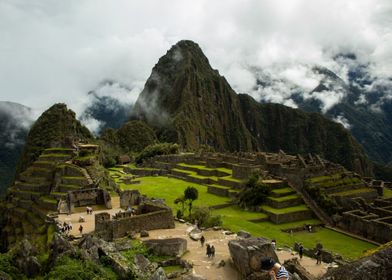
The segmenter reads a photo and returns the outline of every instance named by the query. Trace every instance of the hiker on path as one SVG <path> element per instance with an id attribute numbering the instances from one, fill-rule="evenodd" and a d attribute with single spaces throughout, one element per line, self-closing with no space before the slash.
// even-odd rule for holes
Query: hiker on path
<path id="1" fill-rule="evenodd" d="M 316 260 L 317 258 L 316 264 L 321 264 L 321 250 L 319 249 L 317 249 L 316 254 Z"/>
<path id="2" fill-rule="evenodd" d="M 271 242 L 271 244 L 273 248 L 273 250 L 276 250 L 276 241 L 274 238 Z"/>
<path id="3" fill-rule="evenodd" d="M 205 237 L 202 235 L 200 239 L 201 247 L 203 247 L 205 242 Z"/>
<path id="4" fill-rule="evenodd" d="M 215 248 L 212 244 L 210 251 L 211 249 L 211 258 L 214 258 L 215 256 Z"/>
<path id="5" fill-rule="evenodd" d="M 303 254 L 303 250 L 304 248 L 302 244 L 300 242 L 299 247 L 299 254 L 300 260 L 302 260 Z"/>
<path id="6" fill-rule="evenodd" d="M 211 246 L 208 244 L 207 243 L 206 250 L 206 254 L 209 259 L 211 255 Z"/>
<path id="7" fill-rule="evenodd" d="M 79 231 L 82 236 L 83 229 L 83 226 L 81 225 L 80 224 Z"/>
<path id="8" fill-rule="evenodd" d="M 288 272 L 285 268 L 285 267 L 276 262 L 275 260 L 270 257 L 265 257 L 267 258 L 262 258 L 261 263 L 261 269 L 268 272 L 272 280 L 289 280 L 289 276 Z"/>

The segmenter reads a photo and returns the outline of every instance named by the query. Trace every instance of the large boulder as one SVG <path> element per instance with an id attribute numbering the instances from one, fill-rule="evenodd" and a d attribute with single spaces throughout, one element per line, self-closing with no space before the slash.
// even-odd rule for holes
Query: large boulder
<path id="1" fill-rule="evenodd" d="M 269 240 L 262 238 L 258 238 L 252 237 L 245 239 L 230 240 L 228 244 L 231 257 L 235 266 L 239 272 L 241 279 L 262 279 L 266 277 L 266 275 L 260 271 L 260 262 L 263 257 L 269 257 L 273 258 L 276 262 L 280 262 Z"/>
<path id="2" fill-rule="evenodd" d="M 144 241 L 144 244 L 156 254 L 159 255 L 170 256 L 174 257 L 179 256 L 179 257 L 183 255 L 187 249 L 187 240 L 182 238 L 172 238 L 168 239 L 153 239 Z"/>
<path id="3" fill-rule="evenodd" d="M 15 254 L 15 264 L 19 269 L 21 271 L 29 277 L 31 277 L 35 276 L 39 274 L 42 268 L 42 267 L 40 263 L 37 258 L 37 251 L 35 247 L 26 239 L 24 239 L 19 245 L 16 249 Z"/>
<path id="4" fill-rule="evenodd" d="M 286 260 L 283 265 L 290 273 L 296 274 L 303 280 L 315 280 L 315 277 L 312 276 L 299 262 L 297 258 L 292 258 L 294 259 Z"/>
<path id="5" fill-rule="evenodd" d="M 324 280 L 365 280 L 369 279 L 376 280 L 387 279 L 391 279 L 392 271 L 392 242 L 389 242 L 376 251 L 372 254 L 364 257 L 358 260 L 348 264 L 342 266 L 338 268 L 329 270 L 321 279 Z"/>

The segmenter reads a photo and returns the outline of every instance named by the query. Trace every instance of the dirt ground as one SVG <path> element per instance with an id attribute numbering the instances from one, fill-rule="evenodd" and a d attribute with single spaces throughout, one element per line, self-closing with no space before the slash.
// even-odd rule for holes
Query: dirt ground
<path id="1" fill-rule="evenodd" d="M 188 251 L 183 257 L 193 264 L 193 274 L 203 276 L 209 280 L 238 280 L 238 274 L 232 264 L 228 247 L 228 241 L 236 238 L 236 235 L 226 235 L 221 231 L 205 230 L 203 234 L 206 240 L 203 248 L 200 243 L 189 238 L 188 233 L 192 226 L 186 224 L 176 223 L 175 229 L 153 230 L 149 232 L 150 236 L 147 238 L 142 238 L 142 240 L 149 239 L 160 239 L 176 237 L 186 238 L 188 245 Z M 81 236 L 78 226 L 83 225 L 83 234 L 92 232 L 95 229 L 94 214 L 104 212 L 108 212 L 112 215 L 120 211 L 118 197 L 114 197 L 112 200 L 113 209 L 107 209 L 97 206 L 93 206 L 93 215 L 87 215 L 85 206 L 75 209 L 76 213 L 69 215 L 59 215 L 58 221 L 62 222 L 72 223 L 73 228 L 70 234 L 76 236 Z M 300 262 L 313 276 L 322 276 L 327 270 L 327 264 L 323 263 L 316 266 L 316 260 L 305 256 Z M 286 250 L 278 250 L 277 254 L 281 263 L 288 259 L 299 256 L 297 254 Z M 214 245 L 216 253 L 214 258 L 208 258 L 206 255 L 206 244 Z M 224 260 L 226 264 L 224 267 L 218 267 L 220 260 Z M 80 216 L 84 216 L 85 222 L 79 223 Z"/>

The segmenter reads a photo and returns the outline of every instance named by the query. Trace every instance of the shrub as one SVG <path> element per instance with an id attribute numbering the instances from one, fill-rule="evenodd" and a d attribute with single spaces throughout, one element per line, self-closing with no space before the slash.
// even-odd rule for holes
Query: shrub
<path id="1" fill-rule="evenodd" d="M 222 225 L 221 215 L 211 215 L 211 210 L 207 207 L 203 207 L 197 206 L 195 207 L 194 208 L 193 215 L 193 219 L 197 221 L 199 226 L 204 227 L 209 227 L 218 226 Z"/>
<path id="2" fill-rule="evenodd" d="M 13 279 L 27 279 L 27 277 L 20 272 L 19 269 L 14 266 L 12 255 L 8 253 L 4 254 L 0 254 L 0 271 L 2 271 L 8 274 Z"/>
<path id="3" fill-rule="evenodd" d="M 178 154 L 179 150 L 179 146 L 178 144 L 166 143 L 158 143 L 160 144 L 156 144 L 150 145 L 143 149 L 136 158 L 135 160 L 137 164 L 142 164 L 146 159 L 159 155 Z"/>
<path id="4" fill-rule="evenodd" d="M 264 202 L 271 191 L 270 187 L 268 185 L 264 184 L 259 180 L 259 176 L 258 175 L 254 175 L 249 179 L 243 190 L 239 193 L 238 198 L 238 202 L 241 207 L 245 208 L 249 208 L 257 206 L 259 206 Z"/>

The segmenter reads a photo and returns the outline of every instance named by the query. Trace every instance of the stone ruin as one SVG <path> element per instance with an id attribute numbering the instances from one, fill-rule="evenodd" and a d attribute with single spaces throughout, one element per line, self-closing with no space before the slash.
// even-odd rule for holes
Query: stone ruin
<path id="1" fill-rule="evenodd" d="M 260 266 L 262 257 L 269 257 L 273 258 L 276 262 L 280 262 L 271 244 L 270 240 L 263 238 L 250 237 L 252 238 L 232 240 L 228 243 L 230 254 L 233 262 L 240 275 L 241 279 L 269 279 L 269 277 L 265 278 L 267 275 L 267 273 L 261 271 Z"/>
<path id="2" fill-rule="evenodd" d="M 338 224 L 338 226 L 349 231 L 380 243 L 385 243 L 392 240 L 392 198 L 388 199 L 376 199 L 374 203 L 368 204 L 362 202 L 362 209 L 358 209 L 350 211 L 344 212 Z"/>
<path id="3" fill-rule="evenodd" d="M 173 215 L 171 208 L 163 204 L 145 201 L 139 205 L 135 212 L 131 211 L 120 212 L 112 217 L 106 212 L 100 213 L 95 215 L 95 233 L 102 238 L 107 241 L 127 236 L 133 232 L 139 232 L 143 230 L 164 229 L 173 228 L 175 227 Z"/>

